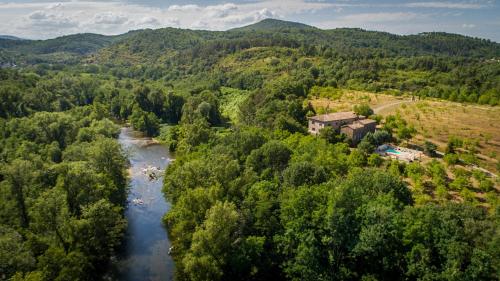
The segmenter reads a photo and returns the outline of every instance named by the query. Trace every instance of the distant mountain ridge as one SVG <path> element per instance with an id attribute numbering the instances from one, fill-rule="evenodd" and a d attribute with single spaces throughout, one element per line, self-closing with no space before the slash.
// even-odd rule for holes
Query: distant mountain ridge
<path id="1" fill-rule="evenodd" d="M 268 18 L 270 19 L 265 19 L 256 23 L 241 27 L 234 28 L 227 31 L 261 31 L 265 30 L 268 31 L 272 31 L 284 29 L 319 29 L 312 26 L 297 22 L 287 21 Z"/>
<path id="2" fill-rule="evenodd" d="M 13 40 L 28 40 L 26 39 L 20 38 L 15 36 L 7 35 L 0 35 L 0 39 Z"/>
<path id="3" fill-rule="evenodd" d="M 414 35 L 396 35 L 385 32 L 369 31 L 357 28 L 342 28 L 325 30 L 304 24 L 274 19 L 266 19 L 250 25 L 225 31 L 214 31 L 168 28 L 137 30 L 114 36 L 86 33 L 69 35 L 47 40 L 18 40 L 9 37 L 0 39 L 0 61 L 12 61 L 29 64 L 45 62 L 52 63 L 77 63 L 89 55 L 100 62 L 115 63 L 120 58 L 121 64 L 140 63 L 157 63 L 159 58 L 180 53 L 190 53 L 195 56 L 198 54 L 218 52 L 227 53 L 246 48 L 259 47 L 315 48 L 330 49 L 334 52 L 351 56 L 357 54 L 380 56 L 414 56 L 421 55 L 496 58 L 500 57 L 500 44 L 488 40 L 441 32 L 431 32 Z"/>

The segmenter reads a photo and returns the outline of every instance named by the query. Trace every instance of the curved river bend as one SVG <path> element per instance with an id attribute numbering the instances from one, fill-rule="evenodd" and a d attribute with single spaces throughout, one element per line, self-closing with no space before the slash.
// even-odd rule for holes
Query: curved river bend
<path id="1" fill-rule="evenodd" d="M 122 128 L 119 138 L 119 142 L 129 156 L 130 164 L 130 191 L 128 197 L 128 206 L 125 214 L 128 221 L 128 226 L 125 239 L 124 253 L 118 262 L 119 280 L 129 281 L 150 281 L 173 280 L 174 264 L 168 253 L 170 245 L 166 230 L 162 223 L 162 217 L 170 208 L 170 204 L 165 201 L 162 191 L 162 175 L 155 179 L 150 177 L 151 171 L 155 172 L 158 167 L 162 172 L 172 159 L 164 146 L 157 144 L 151 144 L 151 139 L 143 137 L 138 133 L 130 128 Z"/>

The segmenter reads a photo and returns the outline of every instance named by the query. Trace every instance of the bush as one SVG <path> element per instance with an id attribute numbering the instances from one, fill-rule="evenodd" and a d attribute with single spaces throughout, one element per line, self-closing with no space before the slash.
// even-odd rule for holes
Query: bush
<path id="1" fill-rule="evenodd" d="M 339 133 L 338 131 L 331 127 L 326 127 L 322 129 L 320 129 L 319 133 L 319 137 L 324 139 L 330 143 L 334 144 L 336 143 L 345 142 L 346 140 L 346 135 L 344 134 Z"/>
<path id="2" fill-rule="evenodd" d="M 379 154 L 373 153 L 368 157 L 367 161 L 368 165 L 374 167 L 378 167 L 382 164 L 383 160 L 380 156 Z"/>
<path id="3" fill-rule="evenodd" d="M 444 161 L 449 165 L 455 165 L 459 163 L 459 158 L 457 154 L 451 153 L 446 153 L 444 157 Z"/>
<path id="4" fill-rule="evenodd" d="M 424 146 L 424 153 L 429 156 L 434 156 L 435 154 L 436 148 L 437 150 L 437 145 L 429 141 L 425 141 Z"/>
<path id="5" fill-rule="evenodd" d="M 358 115 L 366 116 L 366 117 L 370 116 L 374 114 L 374 111 L 370 108 L 368 104 L 360 104 L 362 105 L 358 105 L 354 106 L 353 111 Z"/>
<path id="6" fill-rule="evenodd" d="M 458 190 L 457 191 L 470 188 L 470 183 L 467 177 L 463 176 L 457 176 L 450 184 L 449 186 L 454 190 Z"/>
<path id="7" fill-rule="evenodd" d="M 284 170 L 283 177 L 285 185 L 293 186 L 297 187 L 306 184 L 311 185 L 320 183 L 325 181 L 327 177 L 326 173 L 324 169 L 313 164 L 308 162 L 297 162 L 299 163 L 294 163 Z"/>
<path id="8" fill-rule="evenodd" d="M 487 179 L 484 179 L 480 181 L 480 183 L 479 188 L 483 191 L 488 192 L 494 189 L 494 183 L 491 181 Z"/>

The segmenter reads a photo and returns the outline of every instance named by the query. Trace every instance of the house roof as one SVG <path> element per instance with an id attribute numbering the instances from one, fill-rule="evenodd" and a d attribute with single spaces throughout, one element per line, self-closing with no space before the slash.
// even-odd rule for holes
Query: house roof
<path id="1" fill-rule="evenodd" d="M 364 125 L 360 123 L 356 122 L 354 123 L 353 123 L 343 126 L 342 128 L 346 127 L 350 128 L 354 130 L 364 128 Z"/>
<path id="2" fill-rule="evenodd" d="M 358 122 L 364 125 L 366 125 L 376 123 L 376 121 L 371 119 L 361 119 L 363 120 L 359 120 Z"/>
<path id="3" fill-rule="evenodd" d="M 332 113 L 321 115 L 320 115 L 309 117 L 309 119 L 317 121 L 326 122 L 336 121 L 340 121 L 348 119 L 353 119 L 359 117 L 353 112 L 335 112 L 337 113 Z"/>
<path id="4" fill-rule="evenodd" d="M 348 127 L 349 128 L 355 130 L 364 128 L 367 125 L 376 123 L 376 121 L 375 120 L 367 119 L 362 119 L 364 120 L 360 120 L 353 122 L 353 123 L 342 126 L 342 128 Z"/>

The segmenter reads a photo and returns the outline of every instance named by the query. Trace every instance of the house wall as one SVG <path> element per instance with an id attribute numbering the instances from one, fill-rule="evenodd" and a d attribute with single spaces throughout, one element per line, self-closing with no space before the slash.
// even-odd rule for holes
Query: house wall
<path id="1" fill-rule="evenodd" d="M 323 128 L 324 126 L 325 125 L 317 121 L 313 120 L 310 119 L 308 122 L 308 132 L 315 135 L 319 133 L 319 130 Z"/>
<path id="2" fill-rule="evenodd" d="M 354 129 L 350 127 L 342 127 L 340 132 L 346 134 L 353 144 L 357 144 L 368 132 L 374 132 L 376 127 L 376 123 L 372 123 L 374 124 L 369 124 L 362 127 L 363 128 Z"/>
<path id="3" fill-rule="evenodd" d="M 348 127 L 345 127 L 341 128 L 340 132 L 346 135 L 349 139 L 353 139 L 353 134 L 354 132 L 352 128 Z"/>
<path id="4" fill-rule="evenodd" d="M 308 129 L 309 133 L 314 134 L 318 134 L 320 130 L 324 128 L 329 126 L 337 130 L 341 128 L 341 126 L 348 124 L 350 124 L 358 119 L 356 118 L 349 118 L 351 119 L 346 119 L 333 121 L 329 121 L 323 122 L 325 121 L 319 121 L 311 119 L 309 119 L 308 124 Z"/>
<path id="5" fill-rule="evenodd" d="M 363 126 L 363 128 L 355 129 L 353 131 L 353 135 L 352 139 L 354 143 L 358 143 L 368 132 Z"/>
<path id="6" fill-rule="evenodd" d="M 365 127 L 366 133 L 371 132 L 375 132 L 377 124 L 375 123 L 370 123 L 372 124 L 367 124 L 363 127 Z"/>

